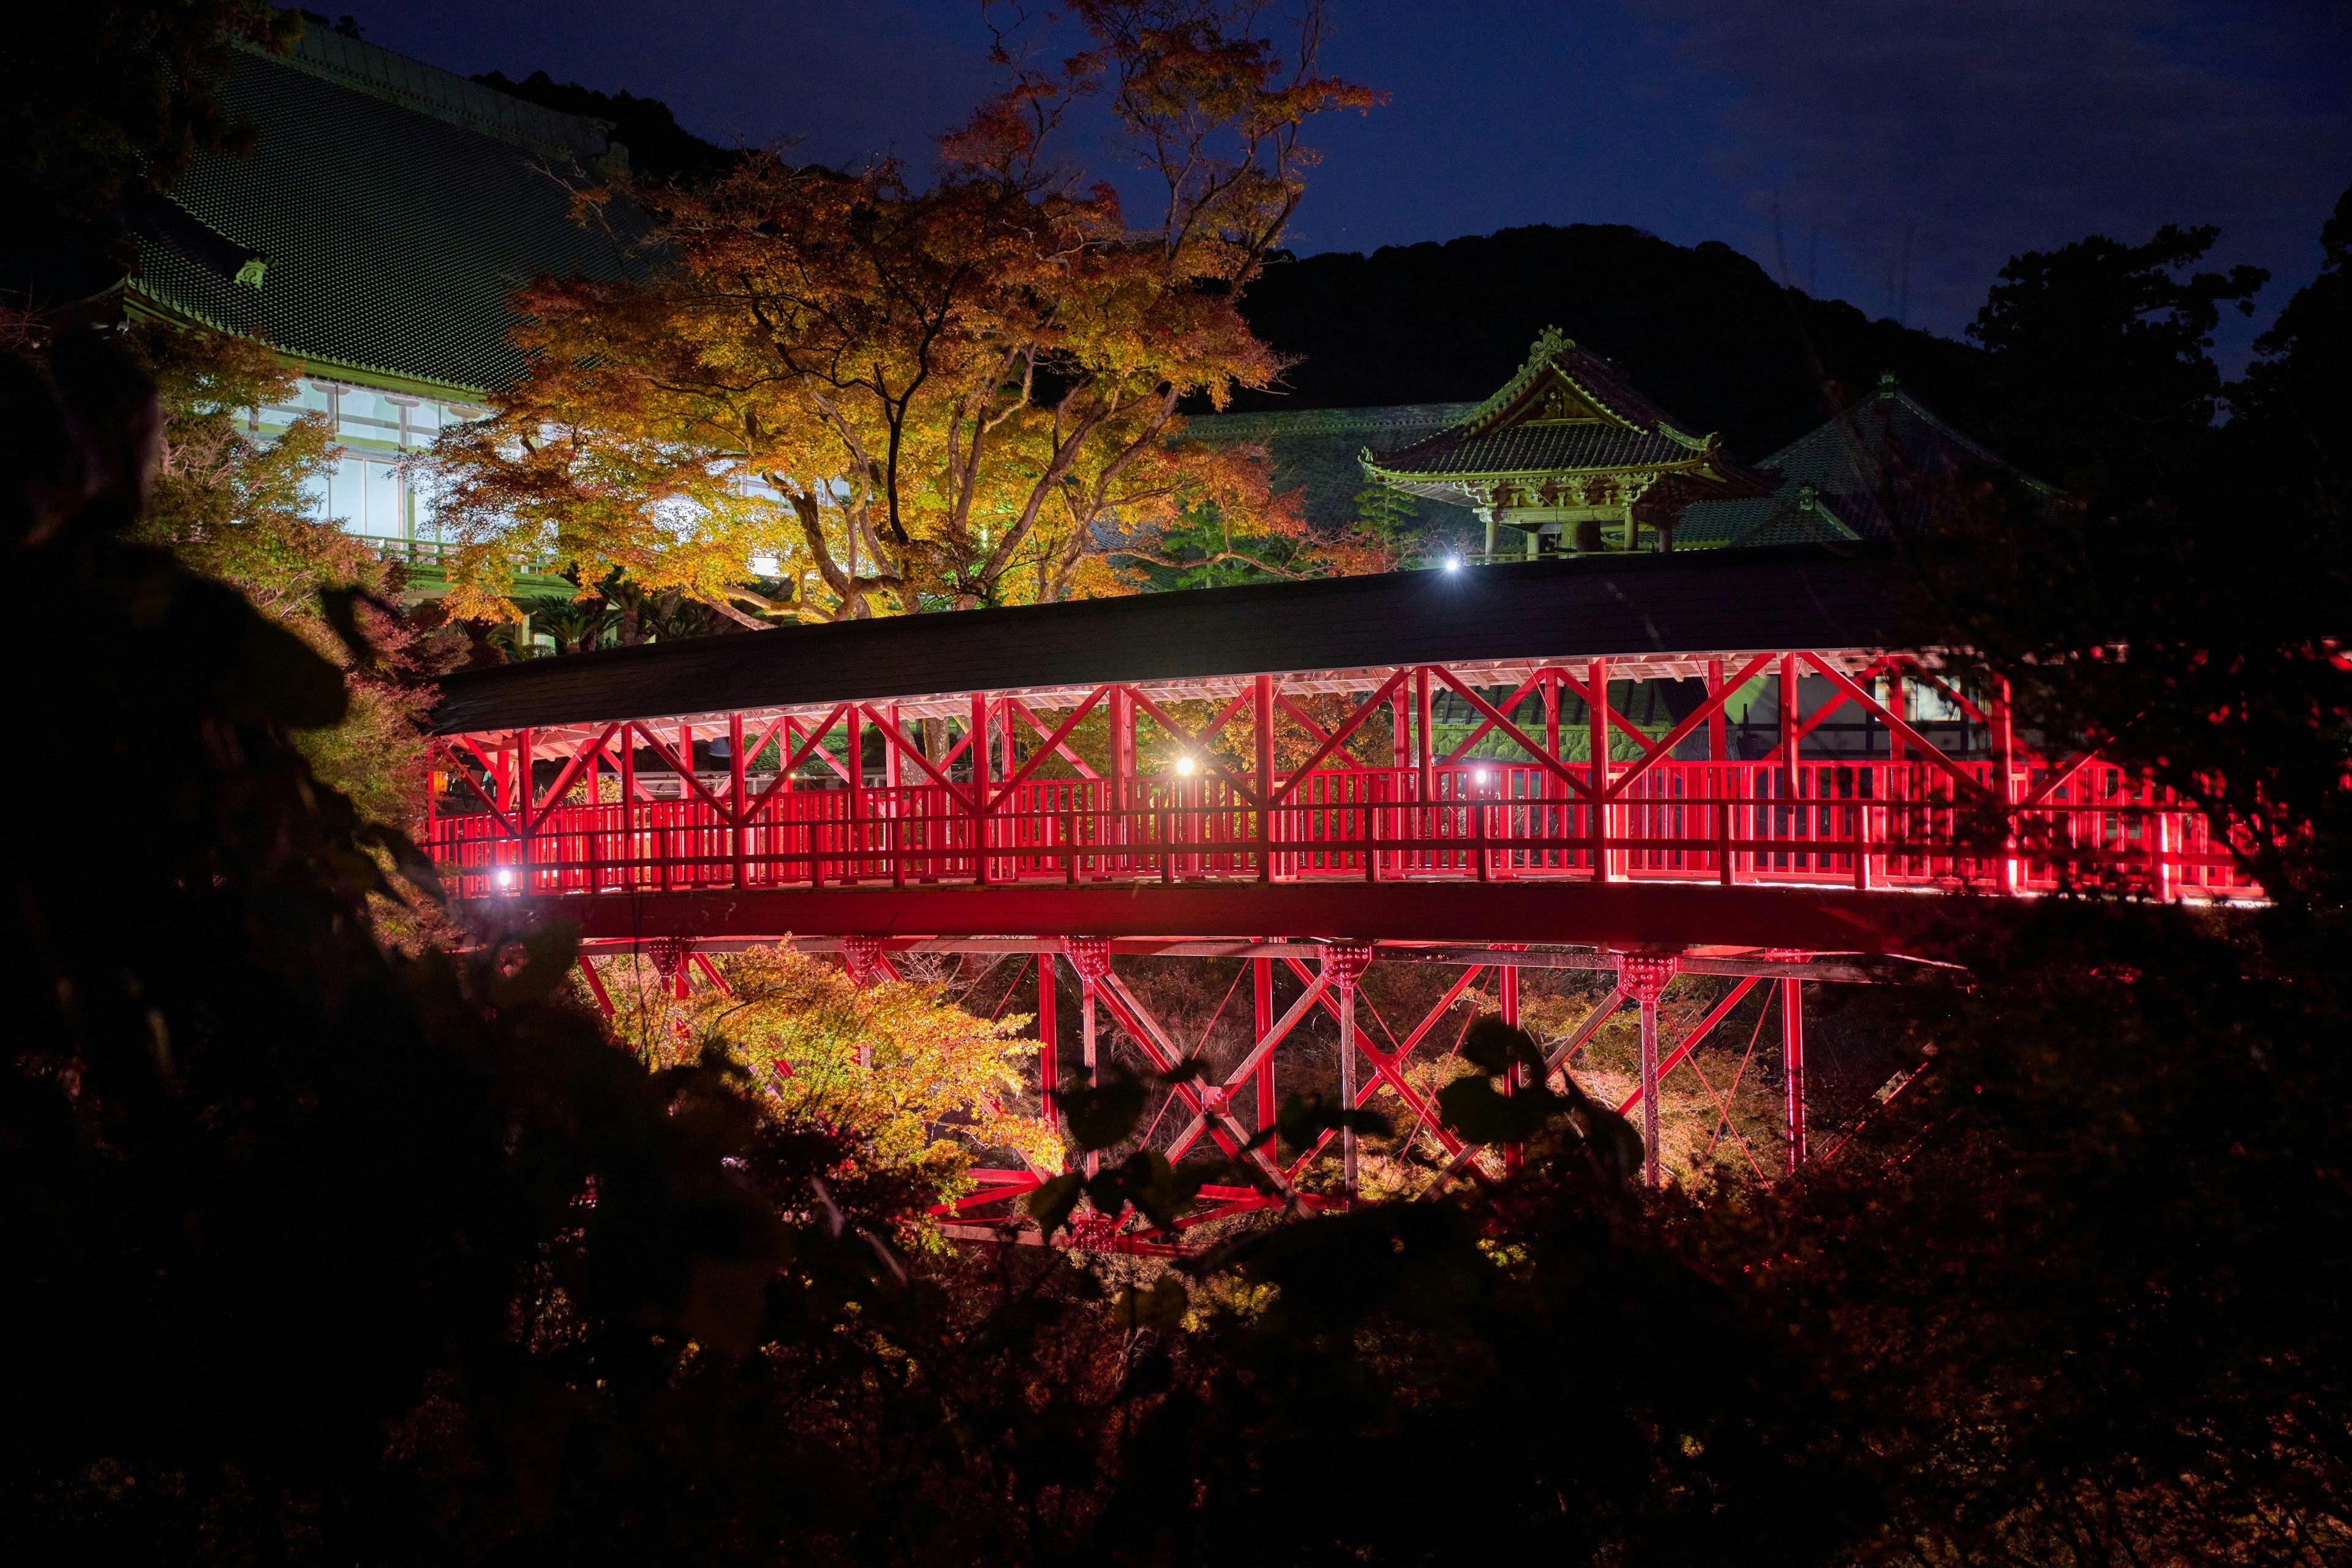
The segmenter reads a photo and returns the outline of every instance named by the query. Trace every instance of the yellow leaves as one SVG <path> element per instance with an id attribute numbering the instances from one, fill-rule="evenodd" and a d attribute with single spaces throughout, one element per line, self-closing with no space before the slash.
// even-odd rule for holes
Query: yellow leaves
<path id="1" fill-rule="evenodd" d="M 840 969 L 777 946 L 716 960 L 728 989 L 698 985 L 681 1000 L 648 960 L 614 961 L 603 972 L 620 1037 L 656 1066 L 694 1060 L 714 1047 L 745 1073 L 762 1106 L 780 1120 L 806 1120 L 848 1133 L 876 1167 L 919 1173 L 944 1188 L 983 1151 L 1007 1151 L 1035 1165 L 1059 1163 L 1061 1144 L 1043 1121 L 1016 1109 L 1037 1044 L 1019 1037 L 1026 1015 L 983 1020 L 946 999 L 943 986 L 894 981 L 862 989 Z"/>

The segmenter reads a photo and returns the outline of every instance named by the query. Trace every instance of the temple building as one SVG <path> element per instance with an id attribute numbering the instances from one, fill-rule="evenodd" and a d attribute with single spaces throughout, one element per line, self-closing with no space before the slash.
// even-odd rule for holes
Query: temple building
<path id="1" fill-rule="evenodd" d="M 510 293 L 539 276 L 616 277 L 623 261 L 615 241 L 575 223 L 562 175 L 627 159 L 607 123 L 544 109 L 320 26 L 310 26 L 289 56 L 241 47 L 226 99 L 258 132 L 251 157 L 205 155 L 139 231 L 140 264 L 124 294 L 128 313 L 212 328 L 266 342 L 304 368 L 298 392 L 284 404 L 251 411 L 249 428 L 265 437 L 281 432 L 301 413 L 325 416 L 340 451 L 336 466 L 312 488 L 316 510 L 410 565 L 412 584 L 432 591 L 443 542 L 429 487 L 413 461 L 446 425 L 481 416 L 488 395 L 522 373 L 524 355 L 509 342 Z"/>
<path id="2" fill-rule="evenodd" d="M 1763 499 L 1772 487 L 1723 452 L 1718 436 L 1691 434 L 1631 386 L 1606 361 L 1548 328 L 1517 374 L 1494 395 L 1437 434 L 1398 449 L 1361 455 L 1365 475 L 1410 495 L 1467 508 L 1484 522 L 1486 556 L 1497 552 L 1498 530 L 1517 532 L 1525 556 L 1673 548 L 1682 510 L 1698 500 Z"/>
<path id="3" fill-rule="evenodd" d="M 1517 374 L 1485 402 L 1194 416 L 1186 436 L 1214 443 L 1261 442 L 1269 451 L 1276 490 L 1299 492 L 1307 521 L 1327 531 L 1350 527 L 1378 488 L 1409 498 L 1432 546 L 1473 560 L 1505 561 L 1562 553 L 1734 548 L 1886 538 L 1897 525 L 1919 526 L 1952 480 L 1970 470 L 2015 470 L 1933 413 L 1886 374 L 1874 389 L 1782 449 L 1746 463 L 1651 403 L 1609 362 L 1547 329 Z"/>

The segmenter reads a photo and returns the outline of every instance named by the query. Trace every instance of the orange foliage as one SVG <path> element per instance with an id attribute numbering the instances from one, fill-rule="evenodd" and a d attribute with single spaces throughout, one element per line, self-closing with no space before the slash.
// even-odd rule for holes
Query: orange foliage
<path id="1" fill-rule="evenodd" d="M 755 554 L 780 560 L 803 619 L 1061 599 L 1123 590 L 1111 558 L 1192 510 L 1248 520 L 1251 534 L 1298 536 L 1296 510 L 1268 493 L 1264 453 L 1182 441 L 1180 400 L 1268 385 L 1283 363 L 1248 331 L 1236 302 L 1295 209 L 1311 156 L 1297 137 L 1312 114 L 1374 101 L 1364 90 L 1313 74 L 1319 7 L 1286 52 L 1255 34 L 1255 12 L 1211 1 L 1083 0 L 1071 9 L 1089 45 L 1050 75 L 1018 64 L 1025 41 L 1001 32 L 997 55 L 1012 84 L 942 140 L 942 173 L 921 190 L 891 161 L 850 176 L 751 154 L 726 177 L 689 191 L 629 191 L 656 219 L 644 276 L 623 282 L 540 283 L 520 296 L 534 369 L 487 420 L 446 440 L 444 513 L 465 541 L 453 567 L 458 614 L 495 614 L 515 573 L 550 558 L 576 563 L 583 584 L 620 568 L 648 591 L 677 589 L 715 605 L 738 598 Z M 1049 160 L 1073 104 L 1108 99 L 1129 150 L 1160 176 L 1167 195 L 1152 228 L 1133 226 L 1108 185 L 1085 185 Z M 611 213 L 615 191 L 583 191 L 583 214 Z"/>

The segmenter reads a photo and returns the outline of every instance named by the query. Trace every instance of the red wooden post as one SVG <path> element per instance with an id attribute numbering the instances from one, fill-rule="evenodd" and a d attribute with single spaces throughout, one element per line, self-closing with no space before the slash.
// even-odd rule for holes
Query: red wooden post
<path id="1" fill-rule="evenodd" d="M 1605 804 L 1610 780 L 1610 727 L 1607 659 L 1594 658 L 1587 667 L 1587 688 L 1589 698 L 1589 784 L 1591 791 L 1592 856 L 1595 880 L 1606 882 L 1616 878 L 1608 846 L 1609 808 Z"/>
<path id="2" fill-rule="evenodd" d="M 620 746 L 622 849 L 624 860 L 623 879 L 625 886 L 643 886 L 645 879 L 643 868 L 635 864 L 638 858 L 639 837 L 635 826 L 636 800 L 635 727 L 625 723 L 619 731 Z"/>
<path id="3" fill-rule="evenodd" d="M 1273 961 L 1267 957 L 1251 958 L 1254 1008 L 1253 1041 L 1263 1040 L 1272 1031 L 1276 1019 L 1273 1004 Z M 1275 1124 L 1277 1115 L 1273 1053 L 1269 1052 L 1255 1069 L 1256 1130 L 1261 1133 Z"/>
<path id="4" fill-rule="evenodd" d="M 2001 855 L 1997 866 L 1996 885 L 2000 894 L 2015 894 L 2019 889 L 2020 863 L 2014 852 L 2016 826 L 2013 812 L 2018 799 L 2010 686 L 2006 679 L 1997 677 L 1987 711 L 1990 721 L 1993 791 L 2002 808 Z"/>
<path id="5" fill-rule="evenodd" d="M 1258 881 L 1267 884 L 1275 880 L 1274 848 L 1276 836 L 1272 801 L 1276 787 L 1274 677 L 1263 674 L 1253 679 L 1254 732 L 1255 784 L 1258 795 Z"/>
<path id="6" fill-rule="evenodd" d="M 1560 760 L 1560 731 L 1559 676 L 1557 671 L 1547 671 L 1542 679 L 1540 689 L 1545 719 L 1547 752 L 1556 762 Z M 1547 791 L 1554 786 L 1547 784 Z"/>
<path id="7" fill-rule="evenodd" d="M 1413 807 L 1405 816 L 1407 840 L 1425 840 L 1434 836 L 1438 821 L 1434 802 L 1433 704 L 1429 669 L 1425 666 L 1415 668 L 1413 681 L 1413 726 L 1415 732 L 1417 789 Z M 1427 850 L 1406 850 L 1401 854 L 1399 873 L 1409 873 L 1417 860 L 1423 868 L 1434 864 L 1436 858 Z"/>
<path id="8" fill-rule="evenodd" d="M 677 824 L 679 853 L 690 856 L 698 852 L 699 837 L 689 826 L 688 813 L 696 797 L 691 782 L 694 776 L 693 731 L 691 726 L 680 723 L 677 748 L 678 765 L 685 771 L 678 776 L 678 793 L 674 821 Z M 683 878 L 690 885 L 700 879 L 698 868 L 688 868 Z"/>
<path id="9" fill-rule="evenodd" d="M 1716 704 L 1707 721 L 1714 835 L 1717 842 L 1717 881 L 1728 887 L 1733 881 L 1731 776 L 1727 755 L 1725 680 L 1723 663 L 1718 658 L 1707 661 L 1706 689 L 1709 700 Z"/>
<path id="10" fill-rule="evenodd" d="M 856 882 L 864 871 L 863 857 L 867 842 L 863 760 L 864 723 L 858 709 L 853 705 L 845 715 L 847 780 L 846 816 L 848 830 L 848 881 Z"/>
<path id="11" fill-rule="evenodd" d="M 988 825 L 992 815 L 990 797 L 992 783 L 990 763 L 989 706 L 986 693 L 975 692 L 971 695 L 967 745 L 971 782 L 975 880 L 983 887 L 992 881 L 992 867 L 988 852 Z"/>
<path id="12" fill-rule="evenodd" d="M 518 832 L 518 890 L 527 895 L 535 891 L 533 867 L 533 834 L 537 815 L 531 750 L 531 731 L 526 728 L 516 731 L 514 749 L 517 805 L 510 813 Z"/>
<path id="13" fill-rule="evenodd" d="M 601 742 L 590 754 L 583 769 L 584 793 L 587 807 L 583 814 L 584 830 L 585 890 L 592 892 L 600 891 L 602 887 L 600 841 L 600 825 L 602 821 L 600 772 L 603 756 Z"/>
<path id="14" fill-rule="evenodd" d="M 1125 687 L 1114 687 L 1110 693 L 1108 717 L 1111 765 L 1109 811 L 1113 813 L 1102 836 L 1106 842 L 1126 845 L 1132 837 L 1128 812 L 1131 809 L 1135 773 L 1134 701 Z M 1107 866 L 1124 871 L 1130 868 L 1123 858 L 1108 861 Z"/>
<path id="15" fill-rule="evenodd" d="M 1778 819 L 1787 821 L 1790 839 L 1803 839 L 1808 825 L 1797 815 L 1802 809 L 1799 801 L 1798 727 L 1801 721 L 1801 689 L 1796 655 L 1785 653 L 1780 659 L 1778 691 L 1781 760 L 1781 812 Z M 1790 866 L 1801 866 L 1792 848 Z"/>
<path id="16" fill-rule="evenodd" d="M 747 883 L 746 760 L 744 756 L 744 727 L 740 711 L 730 713 L 730 790 L 728 800 L 730 832 L 733 886 L 743 888 Z"/>

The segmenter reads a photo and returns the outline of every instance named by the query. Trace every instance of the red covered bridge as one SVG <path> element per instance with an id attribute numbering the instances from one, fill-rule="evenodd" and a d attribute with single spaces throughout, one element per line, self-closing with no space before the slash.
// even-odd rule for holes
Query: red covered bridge
<path id="1" fill-rule="evenodd" d="M 1642 1006 L 1644 1122 L 1655 1179 L 1655 1082 L 1696 1040 L 1658 1050 L 1656 997 L 1676 973 L 1732 973 L 1781 984 L 1790 1159 L 1804 1158 L 1801 981 L 1862 978 L 1867 961 L 1899 958 L 1927 895 L 1969 890 L 2018 896 L 2073 884 L 2164 899 L 2256 898 L 2202 816 L 2093 756 L 2053 754 L 2013 727 L 2000 692 L 1962 691 L 1899 642 L 1899 595 L 1886 557 L 1812 548 L 1565 560 L 819 626 L 619 649 L 453 675 L 444 684 L 426 842 L 464 909 L 520 900 L 580 921 L 590 952 L 650 948 L 684 965 L 695 950 L 788 938 L 876 975 L 904 948 L 1059 953 L 1082 981 L 1081 1056 L 1094 1064 L 1097 1001 L 1149 1058 L 1177 1056 L 1171 1037 L 1108 966 L 1112 952 L 1255 958 L 1258 1045 L 1229 1083 L 1182 1089 L 1197 1135 L 1237 1147 L 1270 1109 L 1276 1045 L 1312 1005 L 1341 1015 L 1344 1092 L 1358 1104 L 1387 1086 L 1428 1117 L 1399 1068 L 1426 1028 L 1386 1051 L 1354 1026 L 1355 980 L 1370 961 L 1498 966 L 1507 1016 L 1525 965 L 1615 970 L 1619 986 L 1557 1060 L 1626 999 Z M 1311 981 L 1297 1005 L 1273 1017 L 1270 969 L 1281 963 Z M 992 1173 L 974 1209 L 1027 1190 L 1034 1173 Z M 1038 991 L 1046 1083 L 1056 1069 L 1053 987 Z"/>

